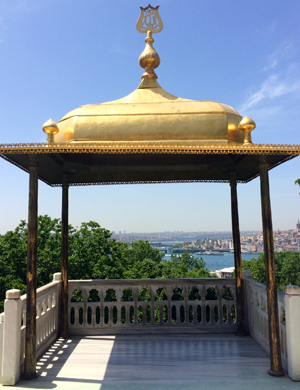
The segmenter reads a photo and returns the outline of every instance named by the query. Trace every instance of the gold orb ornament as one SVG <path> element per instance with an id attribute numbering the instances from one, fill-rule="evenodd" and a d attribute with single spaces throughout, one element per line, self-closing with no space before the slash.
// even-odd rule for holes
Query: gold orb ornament
<path id="1" fill-rule="evenodd" d="M 47 143 L 49 144 L 53 144 L 54 140 L 54 135 L 58 133 L 59 132 L 59 128 L 56 122 L 51 119 L 49 119 L 49 120 L 45 122 L 42 128 L 43 128 L 43 130 L 47 135 Z"/>
<path id="2" fill-rule="evenodd" d="M 255 129 L 256 127 L 256 123 L 250 117 L 246 116 L 240 121 L 240 122 L 238 126 L 239 130 L 243 131 L 244 133 L 244 144 L 252 144 L 251 133 L 251 131 Z"/>

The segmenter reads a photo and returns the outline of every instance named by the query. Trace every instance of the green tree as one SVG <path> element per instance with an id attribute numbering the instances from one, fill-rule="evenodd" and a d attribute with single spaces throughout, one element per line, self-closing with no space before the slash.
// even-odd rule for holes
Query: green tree
<path id="1" fill-rule="evenodd" d="M 79 230 L 73 230 L 70 235 L 69 240 L 69 279 L 117 279 L 124 278 L 124 271 L 127 267 L 127 263 L 128 245 L 123 243 L 119 243 L 110 238 L 112 234 L 110 231 L 103 228 L 96 222 L 90 221 L 91 222 L 81 224 Z"/>
<path id="2" fill-rule="evenodd" d="M 181 255 L 172 255 L 170 261 L 163 259 L 164 253 L 152 247 L 148 241 L 140 240 L 129 245 L 125 243 L 120 243 L 111 238 L 112 232 L 101 227 L 97 222 L 91 221 L 87 223 L 82 223 L 79 229 L 74 229 L 70 224 L 69 229 L 69 279 L 119 279 L 152 278 L 194 278 L 211 277 L 210 273 L 205 269 L 205 262 L 186 252 Z M 15 230 L 0 236 L 0 310 L 3 310 L 3 304 L 6 290 L 13 288 L 19 288 L 23 294 L 26 290 L 27 256 L 27 224 L 22 220 Z M 59 219 L 51 219 L 48 215 L 38 217 L 37 277 L 37 286 L 39 287 L 48 283 L 52 280 L 54 272 L 60 272 L 61 252 L 61 223 Z"/>
<path id="3" fill-rule="evenodd" d="M 3 305 L 6 290 L 13 288 L 19 288 L 23 294 L 26 290 L 26 273 L 27 243 L 27 230 L 25 221 L 21 221 L 18 227 L 13 231 L 9 231 L 4 235 L 0 235 L 0 311 L 3 311 Z"/>
<path id="4" fill-rule="evenodd" d="M 16 288 L 20 289 L 22 293 L 26 292 L 27 256 L 27 224 L 23 219 L 15 230 L 7 232 L 5 235 L 0 235 L 0 310 L 3 310 L 3 304 L 5 296 L 5 291 L 12 288 Z M 60 224 L 58 219 L 51 220 L 48 215 L 38 217 L 38 238 L 37 255 L 38 259 L 37 266 L 37 285 L 39 287 L 51 281 L 54 273 L 60 269 L 60 247 L 61 243 Z"/>
<path id="5" fill-rule="evenodd" d="M 300 187 L 300 179 L 297 179 L 295 182 L 296 185 L 297 183 Z M 300 192 L 299 193 L 300 195 Z"/>
<path id="6" fill-rule="evenodd" d="M 152 247 L 148 241 L 138 240 L 140 241 L 133 242 L 128 252 L 128 266 L 124 274 L 125 279 L 152 278 L 157 278 L 161 277 L 161 265 L 164 253 L 159 251 L 159 249 Z"/>
<path id="7" fill-rule="evenodd" d="M 278 290 L 284 291 L 285 287 L 290 284 L 300 286 L 300 252 L 275 252 L 276 281 Z M 248 261 L 242 259 L 242 268 L 245 269 L 251 270 L 253 278 L 254 279 L 262 283 L 266 284 L 265 259 L 264 253 L 261 253 L 257 259 L 252 259 Z"/>
<path id="8" fill-rule="evenodd" d="M 205 262 L 202 258 L 198 259 L 192 254 L 186 251 L 180 255 L 172 254 L 170 260 L 164 260 L 161 267 L 162 269 L 162 278 L 199 278 L 212 277 L 209 271 L 205 267 Z"/>

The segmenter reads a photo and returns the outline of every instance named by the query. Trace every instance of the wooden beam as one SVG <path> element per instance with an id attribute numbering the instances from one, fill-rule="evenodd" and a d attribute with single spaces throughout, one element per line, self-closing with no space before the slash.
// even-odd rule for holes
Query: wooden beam
<path id="1" fill-rule="evenodd" d="M 236 279 L 236 291 L 237 313 L 237 336 L 244 336 L 247 334 L 246 330 L 245 307 L 245 302 L 244 295 L 242 274 L 241 253 L 240 235 L 239 222 L 238 210 L 237 191 L 237 185 L 236 176 L 233 172 L 230 177 L 231 197 L 231 203 L 232 225 L 232 230 L 234 250 L 235 271 Z"/>
<path id="2" fill-rule="evenodd" d="M 266 274 L 267 296 L 267 303 L 270 350 L 270 366 L 269 374 L 273 376 L 283 376 L 281 353 L 279 333 L 279 324 L 278 309 L 277 292 L 275 266 L 274 248 L 271 209 L 269 188 L 268 167 L 267 160 L 263 159 L 260 165 L 261 202 L 264 246 Z"/>
<path id="3" fill-rule="evenodd" d="M 38 226 L 37 222 L 38 214 L 38 180 L 37 167 L 34 161 L 34 156 L 30 159 L 32 160 L 29 169 L 30 174 L 29 187 L 29 198 L 28 221 L 28 241 L 27 264 L 27 289 L 26 312 L 26 329 L 25 352 L 24 375 L 24 379 L 32 379 L 37 376 L 36 371 L 36 298 L 37 276 L 37 240 Z"/>
<path id="4" fill-rule="evenodd" d="M 68 312 L 68 227 L 69 219 L 68 215 L 69 203 L 69 186 L 65 177 L 64 179 L 62 189 L 62 227 L 61 250 L 61 275 L 62 279 L 61 300 L 61 337 L 68 338 L 69 313 Z"/>

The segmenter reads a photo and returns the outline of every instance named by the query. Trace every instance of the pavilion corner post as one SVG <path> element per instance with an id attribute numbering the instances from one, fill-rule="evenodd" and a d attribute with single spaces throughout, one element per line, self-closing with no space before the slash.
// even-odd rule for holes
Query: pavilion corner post
<path id="1" fill-rule="evenodd" d="M 278 309 L 277 292 L 275 266 L 272 221 L 271 212 L 270 195 L 269 191 L 268 164 L 266 158 L 262 157 L 260 165 L 261 202 L 264 246 L 266 274 L 267 296 L 267 304 L 270 351 L 270 366 L 269 374 L 273 376 L 283 376 L 281 353 L 279 333 L 279 324 Z"/>
<path id="2" fill-rule="evenodd" d="M 28 240 L 27 263 L 27 289 L 26 312 L 26 328 L 25 351 L 24 374 L 24 379 L 32 379 L 37 376 L 36 371 L 36 298 L 37 276 L 37 244 L 38 222 L 38 177 L 37 168 L 33 156 L 30 156 L 30 164 L 29 171 L 30 175 L 29 184 L 29 198 L 28 221 Z"/>
<path id="3" fill-rule="evenodd" d="M 245 305 L 244 293 L 243 284 L 242 274 L 241 253 L 240 235 L 239 222 L 238 210 L 237 191 L 237 187 L 236 176 L 233 172 L 230 177 L 231 197 L 232 228 L 234 251 L 235 270 L 236 278 L 236 291 L 237 313 L 237 336 L 245 336 L 247 333 L 246 328 Z"/>
<path id="4" fill-rule="evenodd" d="M 69 214 L 69 186 L 66 178 L 64 178 L 62 188 L 62 224 L 61 253 L 61 276 L 62 280 L 61 299 L 61 337 L 68 338 L 68 326 L 69 322 L 68 309 L 68 238 L 69 230 L 68 232 Z"/>

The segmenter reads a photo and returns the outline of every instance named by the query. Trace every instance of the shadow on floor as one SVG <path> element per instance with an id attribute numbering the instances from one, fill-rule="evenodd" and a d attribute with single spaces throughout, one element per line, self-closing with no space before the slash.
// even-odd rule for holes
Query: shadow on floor
<path id="1" fill-rule="evenodd" d="M 30 381 L 21 380 L 15 388 L 50 389 L 125 390 L 165 390 L 169 389 L 176 390 L 182 389 L 191 390 L 214 389 L 265 390 L 300 389 L 300 383 L 293 382 L 286 376 L 282 378 L 270 377 L 267 373 L 269 366 L 269 357 L 251 337 L 238 337 L 234 335 L 170 335 L 133 335 L 73 337 L 67 340 L 59 339 L 40 359 L 37 365 L 38 378 Z"/>

